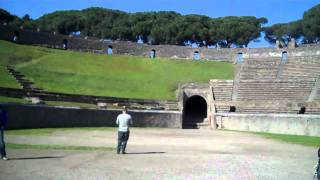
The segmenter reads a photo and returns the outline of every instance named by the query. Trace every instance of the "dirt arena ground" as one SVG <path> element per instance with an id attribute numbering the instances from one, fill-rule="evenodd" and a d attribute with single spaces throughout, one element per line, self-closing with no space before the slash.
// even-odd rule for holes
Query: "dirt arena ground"
<path id="1" fill-rule="evenodd" d="M 0 161 L 0 179 L 73 179 L 264 179 L 294 179 L 301 180 L 313 179 L 313 167 L 316 163 L 316 148 L 286 143 L 263 138 L 257 135 L 236 132 L 224 131 L 168 129 L 149 129 L 133 128 L 131 134 L 127 149 L 128 154 L 118 155 L 113 151 L 91 151 L 47 150 L 30 150 L 26 149 L 18 150 L 8 150 L 9 161 Z M 49 136 L 22 136 L 10 135 L 6 136 L 6 141 L 12 143 L 35 144 L 60 144 L 71 145 L 116 147 L 116 131 L 96 131 L 62 131 Z"/>

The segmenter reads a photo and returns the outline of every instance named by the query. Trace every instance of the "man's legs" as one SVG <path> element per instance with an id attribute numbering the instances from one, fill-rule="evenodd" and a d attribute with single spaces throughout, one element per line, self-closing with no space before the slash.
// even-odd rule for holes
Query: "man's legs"
<path id="1" fill-rule="evenodd" d="M 118 141 L 117 150 L 117 154 L 119 154 L 121 150 L 123 135 L 124 137 L 124 132 L 118 131 Z"/>
<path id="2" fill-rule="evenodd" d="M 129 139 L 129 134 L 131 133 L 128 131 L 129 132 L 124 132 L 124 134 L 122 144 L 121 153 L 124 154 L 125 152 L 126 147 L 128 139 Z"/>
<path id="3" fill-rule="evenodd" d="M 3 129 L 4 128 L 0 127 L 0 148 L 1 158 L 6 157 L 5 145 L 4 140 L 4 136 Z"/>

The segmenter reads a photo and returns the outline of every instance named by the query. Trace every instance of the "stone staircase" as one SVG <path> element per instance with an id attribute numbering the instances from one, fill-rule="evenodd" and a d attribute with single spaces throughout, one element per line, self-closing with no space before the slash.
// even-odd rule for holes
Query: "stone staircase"
<path id="1" fill-rule="evenodd" d="M 184 123 L 182 128 L 185 129 L 209 129 L 211 128 L 210 123 L 206 118 L 203 122 L 199 122 L 195 123 L 194 122 Z"/>
<path id="2" fill-rule="evenodd" d="M 34 92 L 42 92 L 43 90 L 44 89 L 34 87 L 34 86 L 33 82 L 32 82 L 25 78 L 25 76 L 19 72 L 15 70 L 13 66 L 8 65 L 6 68 L 10 75 L 12 75 L 24 90 Z"/>
<path id="3" fill-rule="evenodd" d="M 233 80 L 211 80 L 210 82 L 210 86 L 213 92 L 213 97 L 215 105 L 216 111 L 216 112 L 220 113 L 225 112 L 229 112 L 232 98 L 233 84 Z"/>

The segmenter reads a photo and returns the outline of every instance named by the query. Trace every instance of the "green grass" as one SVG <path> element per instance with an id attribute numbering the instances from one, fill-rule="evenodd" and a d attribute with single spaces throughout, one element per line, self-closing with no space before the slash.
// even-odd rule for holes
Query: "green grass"
<path id="1" fill-rule="evenodd" d="M 96 108 L 98 107 L 94 104 L 81 103 L 73 102 L 54 101 L 53 101 L 45 101 L 45 104 L 49 106 L 69 106 L 85 108 Z M 27 100 L 20 98 L 14 98 L 10 97 L 0 96 L 0 102 L 3 103 L 11 103 L 26 104 L 30 104 L 32 103 L 27 101 Z"/>
<path id="2" fill-rule="evenodd" d="M 273 139 L 290 143 L 298 144 L 307 146 L 311 146 L 320 147 L 320 137 L 310 136 L 294 135 L 278 134 L 268 133 L 256 132 L 253 134 L 256 134 L 264 137 L 269 139 Z"/>
<path id="3" fill-rule="evenodd" d="M 10 75 L 9 74 L 7 71 L 5 66 L 0 65 L 0 83 L 1 87 L 12 88 L 20 89 L 21 88 L 17 81 Z"/>
<path id="4" fill-rule="evenodd" d="M 258 132 L 239 131 L 236 130 L 224 130 L 222 131 L 227 131 L 244 133 L 253 134 L 261 136 L 268 139 L 272 139 L 289 143 L 298 144 L 307 146 L 311 146 L 320 147 L 320 137 L 310 136 L 297 135 L 279 134 L 270 133 Z"/>
<path id="5" fill-rule="evenodd" d="M 0 96 L 0 102 L 3 103 L 14 103 L 25 104 L 29 102 L 23 99 L 17 98 L 8 97 Z"/>
<path id="6" fill-rule="evenodd" d="M 45 104 L 51 106 L 74 106 L 84 108 L 97 108 L 97 105 L 93 104 L 82 103 L 70 102 L 54 101 L 45 101 Z"/>
<path id="7" fill-rule="evenodd" d="M 89 151 L 111 151 L 115 150 L 115 148 L 109 147 L 100 147 L 82 146 L 78 146 L 60 145 L 42 145 L 26 144 L 22 144 L 6 143 L 6 147 L 9 149 L 31 149 L 48 150 L 72 150 Z"/>
<path id="8" fill-rule="evenodd" d="M 33 129 L 29 129 L 11 130 L 5 130 L 5 135 L 21 135 L 26 136 L 30 135 L 37 136 L 49 136 L 55 133 L 61 132 L 72 131 L 112 131 L 116 132 L 118 130 L 114 127 L 83 127 L 81 128 L 49 128 Z"/>
<path id="9" fill-rule="evenodd" d="M 234 67 L 232 63 L 205 61 L 171 60 L 162 58 L 158 58 L 151 60 L 148 58 L 133 56 L 115 55 L 109 56 L 101 54 L 95 54 L 67 51 L 50 49 L 46 48 L 18 45 L 0 40 L 0 65 L 4 66 L 8 64 L 12 64 L 29 79 L 34 82 L 36 87 L 42 88 L 48 91 L 77 94 L 134 98 L 153 99 L 175 99 L 175 92 L 179 84 L 191 82 L 207 82 L 211 79 L 233 79 Z M 7 86 L 14 83 L 2 83 L 1 81 L 0 86 Z"/>

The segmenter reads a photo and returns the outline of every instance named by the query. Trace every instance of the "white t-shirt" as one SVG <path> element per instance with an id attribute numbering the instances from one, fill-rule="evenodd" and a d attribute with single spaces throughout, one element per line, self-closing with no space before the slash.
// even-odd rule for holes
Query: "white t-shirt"
<path id="1" fill-rule="evenodd" d="M 116 122 L 116 124 L 120 125 L 119 126 L 118 131 L 125 132 L 129 131 L 129 126 L 133 124 L 132 119 L 132 117 L 128 114 L 125 113 L 118 115 Z"/>

